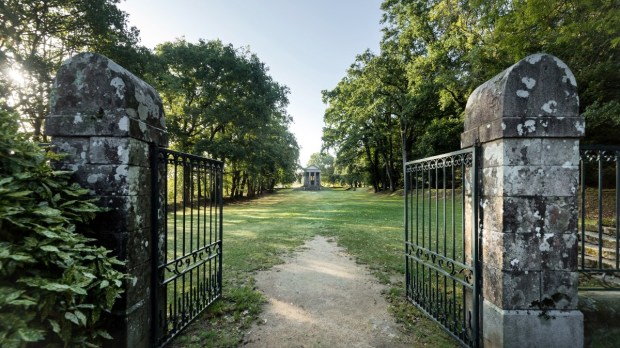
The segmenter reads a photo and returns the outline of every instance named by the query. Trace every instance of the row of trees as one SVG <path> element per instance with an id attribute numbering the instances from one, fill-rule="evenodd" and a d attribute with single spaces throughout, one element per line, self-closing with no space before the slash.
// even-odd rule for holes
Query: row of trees
<path id="1" fill-rule="evenodd" d="M 323 146 L 335 150 L 337 171 L 361 175 L 377 190 L 394 190 L 402 184 L 402 163 L 407 160 L 458 149 L 464 110 L 468 97 L 475 87 L 527 55 L 538 52 L 550 53 L 564 60 L 577 77 L 581 111 L 587 122 L 586 143 L 618 143 L 617 132 L 620 128 L 620 2 L 616 0 L 592 0 L 570 1 L 561 0 L 495 1 L 471 0 L 465 1 L 443 0 L 384 0 L 383 5 L 383 36 L 378 54 L 368 51 L 358 55 L 345 76 L 334 89 L 323 92 L 324 102 L 329 104 L 324 116 Z"/>
<path id="2" fill-rule="evenodd" d="M 156 86 L 163 99 L 172 145 L 180 151 L 205 155 L 226 162 L 227 178 L 226 186 L 230 197 L 253 196 L 267 190 L 272 190 L 277 183 L 289 183 L 294 181 L 299 149 L 295 138 L 287 126 L 293 120 L 286 112 L 288 88 L 277 83 L 268 74 L 268 69 L 257 56 L 245 49 L 236 49 L 219 41 L 201 41 L 194 43 L 180 40 L 157 45 L 153 57 L 154 67 L 149 79 Z"/>
<path id="3" fill-rule="evenodd" d="M 55 73 L 65 59 L 81 51 L 90 51 L 104 54 L 154 86 L 162 95 L 172 147 L 178 150 L 211 157 L 226 161 L 226 189 L 231 197 L 251 196 L 273 188 L 277 182 L 288 183 L 293 181 L 299 150 L 296 140 L 288 127 L 292 119 L 286 112 L 288 88 L 277 83 L 269 76 L 267 67 L 252 52 L 216 41 L 192 43 L 181 40 L 159 44 L 153 52 L 139 45 L 139 30 L 127 25 L 127 14 L 116 7 L 120 0 L 8 0 L 0 3 L 0 78 L 0 107 L 17 111 L 23 130 L 30 132 L 34 141 L 46 141 L 43 124 L 45 116 L 49 114 L 49 98 Z"/>

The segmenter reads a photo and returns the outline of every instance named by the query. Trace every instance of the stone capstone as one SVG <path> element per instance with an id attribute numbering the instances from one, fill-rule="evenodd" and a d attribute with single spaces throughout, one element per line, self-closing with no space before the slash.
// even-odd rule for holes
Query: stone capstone
<path id="1" fill-rule="evenodd" d="M 478 142 L 485 142 L 500 138 L 541 137 L 581 137 L 585 135 L 585 122 L 579 115 L 579 102 L 575 77 L 565 63 L 556 57 L 546 54 L 538 53 L 525 58 L 475 89 L 468 100 L 465 111 L 464 132 L 461 138 L 462 147 L 468 147 Z"/>
<path id="2" fill-rule="evenodd" d="M 51 98 L 51 111 L 46 123 L 46 134 L 52 136 L 73 135 L 128 136 L 149 142 L 164 144 L 167 139 L 161 99 L 154 88 L 111 60 L 101 55 L 92 53 L 81 53 L 69 59 L 63 63 L 55 78 Z"/>

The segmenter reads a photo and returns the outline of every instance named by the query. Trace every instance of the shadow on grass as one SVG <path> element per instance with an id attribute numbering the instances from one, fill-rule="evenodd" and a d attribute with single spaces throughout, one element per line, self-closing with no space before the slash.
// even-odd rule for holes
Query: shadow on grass
<path id="1" fill-rule="evenodd" d="M 321 191 L 305 191 L 285 189 L 256 200 L 226 204 L 224 209 L 223 268 L 224 279 L 223 298 L 210 308 L 173 342 L 173 347 L 235 347 L 241 345 L 244 333 L 258 317 L 264 300 L 254 286 L 254 275 L 256 271 L 265 270 L 283 262 L 283 257 L 291 253 L 316 235 L 332 237 L 354 257 L 358 263 L 367 265 L 380 282 L 389 286 L 389 291 L 384 294 L 390 303 L 390 310 L 403 327 L 406 334 L 413 338 L 416 346 L 453 347 L 458 345 L 434 323 L 404 299 L 403 197 L 398 195 L 375 195 L 363 190 L 325 189 Z"/>

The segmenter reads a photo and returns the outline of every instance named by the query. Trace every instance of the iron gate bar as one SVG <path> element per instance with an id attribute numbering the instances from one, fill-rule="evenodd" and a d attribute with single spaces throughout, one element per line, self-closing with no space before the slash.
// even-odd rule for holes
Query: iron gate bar
<path id="1" fill-rule="evenodd" d="M 481 281 L 479 272 L 478 205 L 472 203 L 471 239 L 471 265 L 467 260 L 465 228 L 466 176 L 466 168 L 470 168 L 471 184 L 471 202 L 478 202 L 478 147 L 474 147 L 442 155 L 405 163 L 405 236 L 406 290 L 408 299 L 440 325 L 463 346 L 479 346 L 481 337 L 479 327 L 481 317 L 479 302 Z M 457 181 L 457 171 L 460 167 L 461 198 L 459 202 L 462 210 L 461 219 L 457 221 L 456 209 Z M 450 219 L 448 219 L 448 205 L 450 205 Z M 452 197 L 447 199 L 448 191 Z M 461 240 L 456 239 L 459 232 Z M 460 229 L 456 227 L 460 221 Z M 460 255 L 456 250 L 460 247 Z M 449 191 L 447 185 L 450 179 Z M 439 190 L 443 192 L 440 198 Z"/>
<path id="2" fill-rule="evenodd" d="M 154 347 L 164 347 L 216 300 L 221 297 L 222 285 L 222 241 L 223 221 L 222 188 L 223 162 L 153 146 L 151 159 L 153 200 L 152 209 L 153 241 L 152 284 L 152 321 L 153 343 Z M 172 202 L 168 202 L 169 179 L 172 179 Z M 168 225 L 169 216 L 173 220 L 170 229 Z M 181 201 L 177 200 L 180 193 Z M 172 245 L 168 244 L 171 237 Z"/>
<path id="3" fill-rule="evenodd" d="M 620 267 L 620 167 L 620 145 L 580 145 L 580 195 L 581 199 L 580 206 L 581 229 L 580 238 L 581 247 L 580 254 L 579 271 L 583 273 L 620 273 Z M 616 231 L 614 241 L 614 261 L 611 266 L 605 267 L 604 252 L 604 242 L 605 237 L 604 233 L 603 210 L 604 170 L 605 168 L 604 163 L 615 162 L 615 173 L 614 177 L 615 185 L 615 227 Z M 597 212 L 596 216 L 597 224 L 596 231 L 597 235 L 596 258 L 596 263 L 595 267 L 588 267 L 586 263 L 586 248 L 585 244 L 588 239 L 586 232 L 586 220 L 587 216 L 586 205 L 586 198 L 587 164 L 596 164 L 597 176 Z"/>

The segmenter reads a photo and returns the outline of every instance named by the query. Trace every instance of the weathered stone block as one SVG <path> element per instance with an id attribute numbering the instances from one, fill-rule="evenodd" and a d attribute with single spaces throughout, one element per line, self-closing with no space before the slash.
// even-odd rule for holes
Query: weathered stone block
<path id="1" fill-rule="evenodd" d="M 542 268 L 542 257 L 539 247 L 540 241 L 538 235 L 532 233 L 526 234 L 511 234 L 489 231 L 485 229 L 482 239 L 482 252 L 484 262 L 506 271 L 512 271 L 519 272 L 524 270 L 533 271 L 540 271 Z"/>
<path id="2" fill-rule="evenodd" d="M 544 229 L 544 219 L 546 211 L 546 202 L 545 198 L 539 196 L 527 197 L 505 197 L 492 201 L 503 205 L 503 209 L 501 209 L 502 215 L 499 221 L 494 222 L 501 224 L 503 232 L 512 233 L 541 233 Z M 494 210 L 491 206 L 488 210 Z"/>
<path id="3" fill-rule="evenodd" d="M 150 227 L 151 223 L 151 197 L 148 195 L 137 195 L 133 196 L 103 196 L 98 198 L 98 206 L 103 207 L 108 209 L 108 211 L 97 214 L 92 225 L 99 233 L 126 232 L 132 232 L 136 230 L 146 229 Z"/>
<path id="4" fill-rule="evenodd" d="M 538 249 L 540 250 L 542 259 L 542 268 L 548 270 L 561 270 L 574 271 L 577 267 L 577 258 L 578 254 L 577 245 L 578 239 L 576 233 L 572 234 L 560 234 L 546 233 L 540 237 L 540 243 Z"/>
<path id="5" fill-rule="evenodd" d="M 583 347 L 583 316 L 581 312 L 574 310 L 507 310 L 499 308 L 488 301 L 483 301 L 483 328 L 484 348 L 494 348 L 498 347 L 507 348 L 538 347 L 573 347 L 578 348 Z"/>
<path id="6" fill-rule="evenodd" d="M 578 309 L 578 284 L 579 276 L 578 272 L 560 271 L 546 271 L 542 273 L 542 291 L 541 298 L 543 309 L 556 309 L 560 310 L 567 309 Z"/>
<path id="7" fill-rule="evenodd" d="M 148 125 L 143 121 L 131 118 L 126 115 L 105 114 L 101 116 L 95 116 L 78 113 L 74 115 L 51 115 L 46 118 L 46 134 L 51 136 L 66 137 L 74 136 L 79 137 L 93 136 L 91 135 L 110 137 L 129 137 L 151 143 L 155 143 L 161 146 L 167 145 L 167 133 L 160 129 L 156 129 Z"/>
<path id="8" fill-rule="evenodd" d="M 537 137 L 538 138 L 554 138 L 559 136 L 576 138 L 584 136 L 585 126 L 583 118 L 579 117 L 566 117 L 562 118 L 542 117 L 537 117 L 524 119 L 519 117 L 506 117 L 504 118 L 491 121 L 487 124 L 465 131 L 461 137 L 461 146 L 464 147 L 470 146 L 479 141 L 487 140 L 491 141 L 496 139 Z"/>
<path id="9" fill-rule="evenodd" d="M 150 228 L 145 229 L 137 229 L 131 232 L 118 232 L 107 234 L 99 234 L 97 238 L 100 244 L 113 251 L 113 255 L 117 257 L 119 260 L 126 261 L 128 265 L 144 264 L 151 258 L 152 250 L 152 240 Z"/>
<path id="10" fill-rule="evenodd" d="M 152 347 L 151 340 L 151 332 L 150 328 L 152 315 L 151 316 L 152 307 L 150 303 L 150 297 L 146 293 L 143 300 L 125 311 L 116 311 L 106 316 L 106 320 L 111 324 L 106 328 L 110 334 L 114 339 L 111 341 L 104 341 L 103 347 L 110 348 L 125 347 L 148 348 Z"/>
<path id="11" fill-rule="evenodd" d="M 89 163 L 94 164 L 125 164 L 146 167 L 150 167 L 149 156 L 149 145 L 147 143 L 130 138 L 104 137 L 92 137 L 90 142 Z"/>
<path id="12" fill-rule="evenodd" d="M 497 268 L 485 262 L 483 265 L 483 297 L 487 300 L 501 308 L 508 309 L 529 309 L 533 303 L 537 303 L 540 301 L 541 285 L 541 271 L 505 271 Z"/>
<path id="13" fill-rule="evenodd" d="M 562 196 L 571 197 L 575 195 L 578 184 L 578 168 L 574 167 L 542 166 L 502 166 L 498 167 L 483 168 L 482 191 L 482 196 Z"/>
<path id="14" fill-rule="evenodd" d="M 482 152 L 482 167 L 487 168 L 501 166 L 541 165 L 541 159 L 542 139 L 505 139 L 490 142 L 486 144 Z"/>
<path id="15" fill-rule="evenodd" d="M 575 233 L 577 229 L 577 197 L 552 197 L 530 196 L 518 197 L 486 196 L 481 199 L 482 221 L 485 230 L 508 233 L 552 233 L 556 234 L 567 233 Z"/>
<path id="16" fill-rule="evenodd" d="M 113 310 L 118 314 L 124 313 L 129 314 L 138 306 L 143 302 L 150 300 L 151 286 L 151 280 L 152 266 L 150 260 L 146 261 L 148 262 L 128 267 L 127 265 L 120 268 L 123 272 L 127 273 L 131 278 L 125 282 L 124 287 L 125 292 L 121 298 L 116 301 Z"/>
<path id="17" fill-rule="evenodd" d="M 482 240 L 483 258 L 484 262 L 506 271 L 529 271 L 552 270 L 561 270 L 574 271 L 577 266 L 577 239 L 576 234 L 564 234 L 522 233 L 518 234 L 497 232 L 484 230 Z"/>
<path id="18" fill-rule="evenodd" d="M 51 139 L 51 143 L 53 151 L 64 156 L 61 160 L 54 163 L 55 168 L 73 171 L 77 170 L 79 167 L 88 163 L 88 157 L 90 140 L 86 137 L 68 137 L 64 138 L 59 137 Z"/>
<path id="19" fill-rule="evenodd" d="M 149 168 L 145 167 L 132 166 L 123 164 L 117 165 L 88 164 L 79 167 L 73 176 L 77 182 L 81 183 L 85 187 L 89 189 L 92 195 L 117 195 L 121 196 L 134 195 L 146 195 L 150 194 L 151 172 Z"/>
<path id="20" fill-rule="evenodd" d="M 523 139 L 505 138 L 507 139 L 496 140 L 486 143 L 482 151 L 482 167 L 485 168 L 503 166 L 530 166 L 535 165 L 554 166 L 558 166 L 566 168 L 577 168 L 579 165 L 579 140 L 548 138 L 531 138 Z"/>
<path id="21" fill-rule="evenodd" d="M 558 197 L 547 197 L 545 200 L 544 229 L 545 233 L 577 233 L 578 208 L 577 197 L 573 195 L 574 196 Z"/>
<path id="22" fill-rule="evenodd" d="M 547 138 L 542 139 L 541 156 L 542 162 L 540 163 L 550 166 L 559 166 L 565 168 L 571 168 L 578 169 L 580 164 L 579 147 L 579 140 L 562 138 Z"/>

